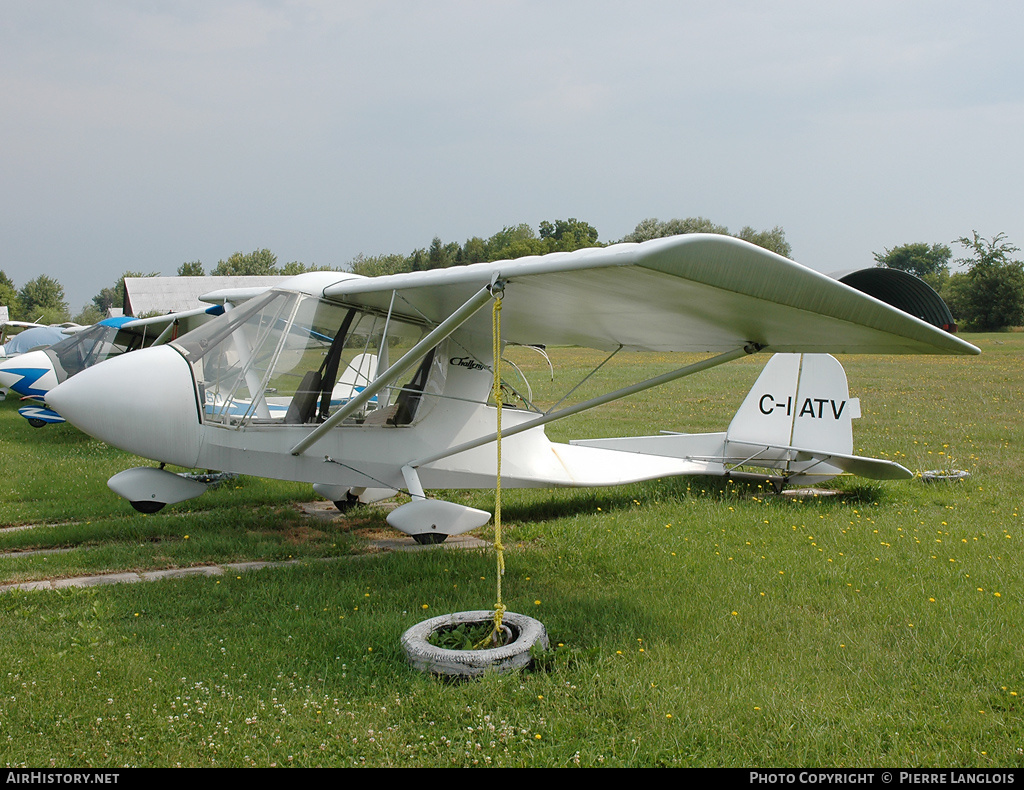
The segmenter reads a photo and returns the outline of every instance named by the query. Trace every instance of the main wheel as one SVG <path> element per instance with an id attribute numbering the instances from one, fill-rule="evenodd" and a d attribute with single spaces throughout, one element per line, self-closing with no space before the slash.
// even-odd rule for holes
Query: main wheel
<path id="1" fill-rule="evenodd" d="M 28 422 L 32 427 L 37 428 L 41 428 L 48 424 L 46 421 L 36 418 L 29 418 Z"/>
<path id="2" fill-rule="evenodd" d="M 346 513 L 353 507 L 359 503 L 358 497 L 349 492 L 344 500 L 333 500 L 336 507 L 341 513 Z"/>
<path id="3" fill-rule="evenodd" d="M 131 506 L 139 512 L 148 514 L 155 513 L 162 509 L 166 503 L 148 500 L 143 500 L 139 501 L 130 501 Z"/>
<path id="4" fill-rule="evenodd" d="M 412 536 L 417 543 L 423 545 L 435 545 L 444 542 L 448 536 L 447 534 L 434 532 L 430 532 L 426 533 L 420 533 Z"/>

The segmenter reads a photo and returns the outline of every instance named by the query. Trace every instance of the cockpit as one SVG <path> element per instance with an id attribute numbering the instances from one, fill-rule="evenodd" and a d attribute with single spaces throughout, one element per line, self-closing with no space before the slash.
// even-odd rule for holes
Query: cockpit
<path id="1" fill-rule="evenodd" d="M 365 389 L 431 329 L 426 321 L 340 304 L 293 291 L 271 291 L 228 310 L 224 315 L 186 334 L 173 343 L 192 366 L 205 424 L 236 427 L 319 424 Z M 435 351 L 426 355 L 404 383 L 383 388 L 342 422 L 345 426 L 392 427 L 412 424 L 425 415 L 424 396 L 442 392 L 445 375 L 444 355 Z"/>
<path id="2" fill-rule="evenodd" d="M 104 360 L 139 348 L 145 341 L 144 333 L 123 331 L 120 324 L 133 319 L 108 319 L 74 335 L 52 346 L 47 351 L 60 381 Z"/>

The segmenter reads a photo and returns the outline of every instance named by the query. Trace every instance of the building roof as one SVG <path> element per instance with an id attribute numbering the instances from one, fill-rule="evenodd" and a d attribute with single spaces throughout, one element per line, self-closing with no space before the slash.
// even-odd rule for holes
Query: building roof
<path id="1" fill-rule="evenodd" d="M 286 276 L 175 276 L 171 277 L 125 277 L 124 314 L 138 317 L 189 310 L 204 306 L 199 297 L 213 291 L 232 288 L 272 287 L 284 280 Z"/>
<path id="2" fill-rule="evenodd" d="M 936 291 L 924 281 L 905 271 L 878 266 L 851 272 L 837 279 L 841 282 L 927 322 L 952 333 L 956 333 L 957 326 L 949 308 Z"/>

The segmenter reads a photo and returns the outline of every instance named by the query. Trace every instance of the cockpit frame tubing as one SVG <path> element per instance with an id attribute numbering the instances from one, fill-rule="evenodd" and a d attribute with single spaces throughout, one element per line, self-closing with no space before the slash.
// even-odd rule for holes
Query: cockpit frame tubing
<path id="1" fill-rule="evenodd" d="M 300 455 L 322 439 L 333 428 L 345 419 L 359 410 L 379 392 L 392 383 L 415 365 L 433 348 L 477 313 L 492 297 L 491 285 L 482 288 L 446 319 L 425 336 L 385 372 L 296 444 L 289 452 L 294 456 Z"/>

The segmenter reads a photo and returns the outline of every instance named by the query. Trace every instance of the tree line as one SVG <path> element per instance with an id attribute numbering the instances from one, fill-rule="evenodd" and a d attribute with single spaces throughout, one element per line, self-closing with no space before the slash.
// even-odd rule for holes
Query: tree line
<path id="1" fill-rule="evenodd" d="M 487 238 L 474 236 L 462 243 L 446 242 L 435 236 L 428 247 L 418 248 L 408 254 L 360 255 L 341 267 L 309 265 L 295 260 L 279 266 L 277 256 L 268 249 L 259 249 L 249 253 L 235 252 L 225 260 L 221 260 L 207 273 L 212 276 L 287 276 L 318 270 L 350 271 L 367 277 L 434 269 L 600 246 L 616 242 L 601 243 L 595 226 L 575 218 L 541 221 L 536 232 L 526 223 L 508 226 Z M 95 323 L 108 315 L 108 311 L 124 304 L 124 278 L 161 276 L 160 272 L 125 271 L 112 286 L 104 287 L 78 314 L 71 317 L 63 286 L 49 275 L 40 275 L 19 289 L 0 269 L 0 305 L 7 305 L 11 319 L 55 323 L 71 320 L 81 324 Z M 729 233 L 727 228 L 699 217 L 664 221 L 647 219 L 637 225 L 634 231 L 618 241 L 642 241 L 658 237 L 694 232 Z M 759 232 L 747 226 L 735 235 L 789 257 L 791 250 L 781 227 Z M 177 269 L 177 276 L 205 276 L 207 272 L 203 261 L 183 262 Z"/>
<path id="2" fill-rule="evenodd" d="M 594 225 L 575 218 L 541 222 L 536 231 L 529 224 L 508 225 L 489 237 L 474 236 L 461 243 L 434 238 L 429 245 L 406 254 L 360 255 L 341 267 L 307 265 L 296 260 L 280 265 L 276 256 L 268 248 L 236 253 L 216 264 L 207 274 L 217 276 L 288 276 L 316 270 L 350 271 L 367 277 L 433 269 L 574 250 L 622 242 L 641 242 L 656 238 L 696 232 L 733 235 L 789 258 L 793 252 L 781 226 L 759 231 L 747 225 L 736 233 L 701 216 L 663 221 L 656 218 L 644 219 L 624 238 L 602 243 Z M 1012 257 L 1019 249 L 1007 242 L 1003 233 L 987 239 L 974 232 L 953 242 L 965 248 L 965 255 L 953 260 L 951 248 L 944 244 L 912 243 L 873 253 L 876 265 L 899 269 L 920 277 L 938 291 L 964 329 L 987 331 L 1024 324 L 1024 264 Z M 0 305 L 8 305 L 11 319 L 56 323 L 69 320 L 88 325 L 104 318 L 111 307 L 120 307 L 124 300 L 124 278 L 160 276 L 159 272 L 126 271 L 113 285 L 104 288 L 72 319 L 62 285 L 53 278 L 42 274 L 19 288 L 0 269 Z M 206 276 L 203 261 L 183 262 L 177 269 L 178 276 Z M 950 273 L 950 261 L 965 270 Z"/>

